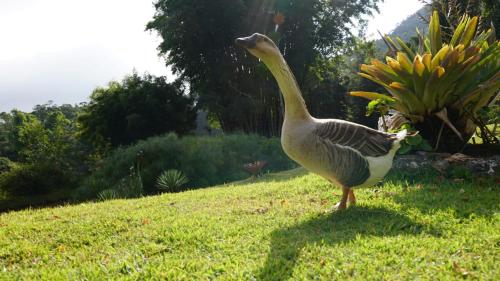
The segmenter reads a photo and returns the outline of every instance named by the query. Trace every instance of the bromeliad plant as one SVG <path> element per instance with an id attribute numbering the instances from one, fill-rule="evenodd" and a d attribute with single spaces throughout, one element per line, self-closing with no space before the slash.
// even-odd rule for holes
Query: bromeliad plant
<path id="1" fill-rule="evenodd" d="M 394 55 L 386 57 L 386 63 L 373 59 L 370 65 L 361 65 L 360 75 L 382 86 L 390 95 L 371 92 L 350 92 L 351 95 L 383 102 L 404 115 L 429 141 L 436 142 L 440 139 L 448 144 L 466 142 L 476 130 L 477 112 L 497 98 L 500 85 L 500 42 L 496 40 L 493 29 L 479 33 L 477 30 L 478 18 L 464 15 L 461 20 L 460 24 L 456 27 L 450 42 L 443 44 L 438 12 L 434 12 L 430 19 L 428 36 L 424 37 L 417 29 L 420 44 L 417 50 L 413 50 L 399 38 L 396 38 L 397 45 L 389 36 L 385 36 L 385 41 Z M 448 127 L 447 132 L 443 133 L 444 124 Z"/>

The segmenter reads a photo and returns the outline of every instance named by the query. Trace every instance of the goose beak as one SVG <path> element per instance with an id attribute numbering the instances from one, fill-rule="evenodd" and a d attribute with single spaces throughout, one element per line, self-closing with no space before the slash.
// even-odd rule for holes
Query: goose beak
<path id="1" fill-rule="evenodd" d="M 251 49 L 255 47 L 256 45 L 257 36 L 251 35 L 253 36 L 238 38 L 235 41 L 236 44 L 247 49 Z"/>

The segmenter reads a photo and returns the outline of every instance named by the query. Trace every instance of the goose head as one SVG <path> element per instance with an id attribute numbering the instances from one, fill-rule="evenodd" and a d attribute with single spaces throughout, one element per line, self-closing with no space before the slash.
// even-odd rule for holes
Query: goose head
<path id="1" fill-rule="evenodd" d="M 266 63 L 271 61 L 273 59 L 282 57 L 278 48 L 273 41 L 266 36 L 258 33 L 254 33 L 253 35 L 247 37 L 237 38 L 235 41 L 236 44 L 243 47 L 253 55 L 261 60 Z"/>
<path id="2" fill-rule="evenodd" d="M 253 34 L 253 35 L 236 39 L 235 43 L 243 47 L 253 55 L 261 60 L 269 69 L 275 78 L 284 97 L 285 105 L 285 120 L 311 120 L 311 116 L 307 110 L 305 103 L 301 95 L 298 85 L 294 76 L 275 43 L 266 36 L 258 33 Z"/>

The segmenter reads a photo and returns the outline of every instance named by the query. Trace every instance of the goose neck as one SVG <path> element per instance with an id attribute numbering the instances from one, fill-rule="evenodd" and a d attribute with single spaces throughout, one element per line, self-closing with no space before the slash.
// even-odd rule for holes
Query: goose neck
<path id="1" fill-rule="evenodd" d="M 302 95 L 295 78 L 284 58 L 280 55 L 274 62 L 268 63 L 268 67 L 277 81 L 282 94 L 284 98 L 285 108 L 285 119 L 293 120 L 295 119 L 308 120 L 312 118 L 309 113 Z"/>

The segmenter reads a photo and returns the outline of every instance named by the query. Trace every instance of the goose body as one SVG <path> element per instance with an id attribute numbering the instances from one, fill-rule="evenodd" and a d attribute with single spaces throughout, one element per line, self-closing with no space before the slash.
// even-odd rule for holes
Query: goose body
<path id="1" fill-rule="evenodd" d="M 282 127 L 281 144 L 286 154 L 293 160 L 308 170 L 323 177 L 335 185 L 342 187 L 343 193 L 341 202 L 336 206 L 340 209 L 345 209 L 348 198 L 352 205 L 356 202 L 352 188 L 368 187 L 380 181 L 391 168 L 394 156 L 400 145 L 400 141 L 406 137 L 406 130 L 396 134 L 384 133 L 359 124 L 337 119 L 316 119 L 309 114 L 296 81 L 291 71 L 276 45 L 267 37 L 257 33 L 251 36 L 237 39 L 236 43 L 243 46 L 251 53 L 262 60 L 272 73 L 276 80 L 284 97 L 285 107 L 284 123 Z"/>
<path id="2" fill-rule="evenodd" d="M 282 130 L 281 141 L 285 154 L 308 170 L 321 176 L 338 186 L 347 186 L 351 188 L 368 187 L 380 181 L 391 168 L 394 155 L 400 146 L 398 141 L 405 136 L 386 134 L 358 124 L 338 119 L 320 119 L 312 118 L 304 122 L 296 123 L 284 121 Z"/>

